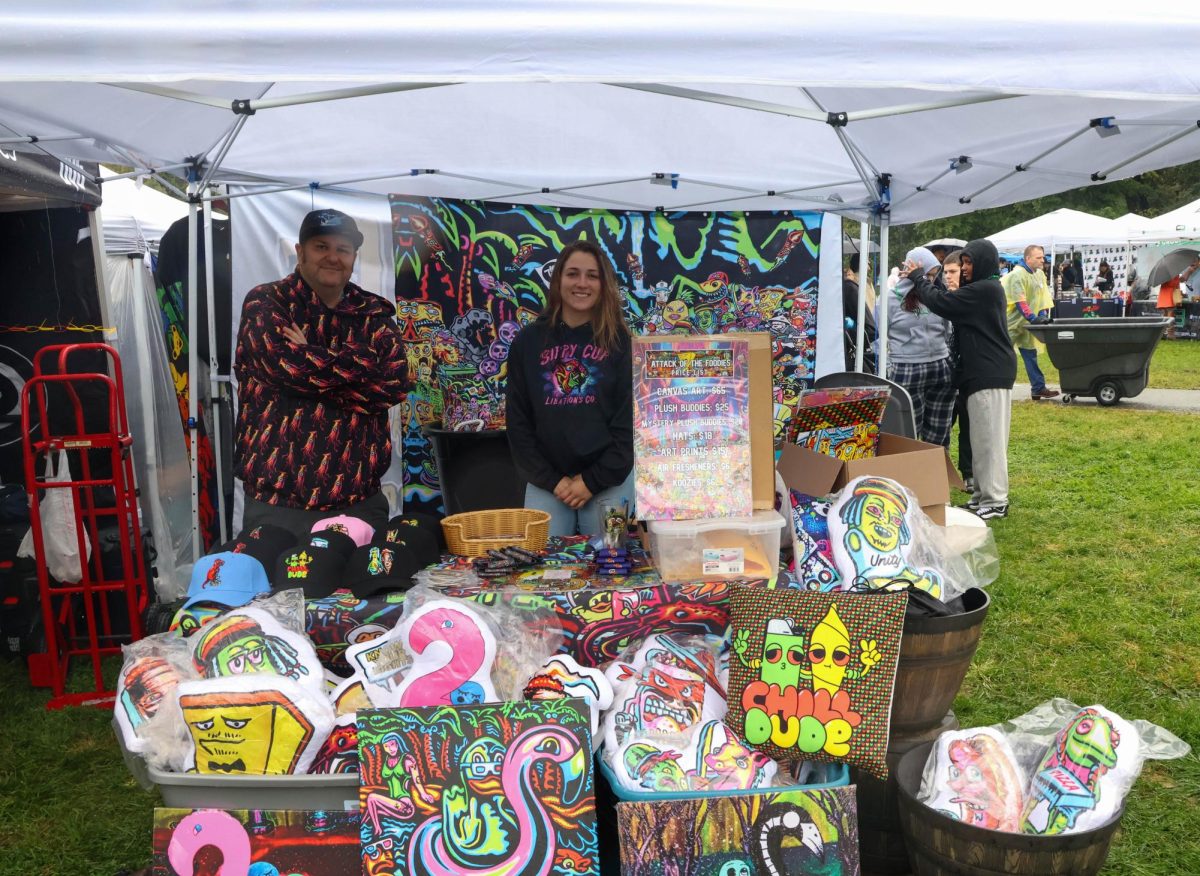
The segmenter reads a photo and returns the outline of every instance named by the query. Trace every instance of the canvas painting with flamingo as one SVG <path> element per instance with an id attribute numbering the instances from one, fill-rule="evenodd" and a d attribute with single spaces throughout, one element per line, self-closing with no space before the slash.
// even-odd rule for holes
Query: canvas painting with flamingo
<path id="1" fill-rule="evenodd" d="M 467 873 L 494 876 L 561 876 L 599 873 L 595 815 L 589 705 L 581 699 L 384 709 L 359 712 L 361 841 L 365 876 L 408 874 L 418 876 L 460 876 Z"/>

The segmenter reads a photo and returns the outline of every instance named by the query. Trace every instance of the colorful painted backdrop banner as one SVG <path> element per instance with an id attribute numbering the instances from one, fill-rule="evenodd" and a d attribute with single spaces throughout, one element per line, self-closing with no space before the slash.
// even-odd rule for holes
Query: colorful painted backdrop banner
<path id="1" fill-rule="evenodd" d="M 471 421 L 494 427 L 502 427 L 508 346 L 520 328 L 540 314 L 557 255 L 563 246 L 583 237 L 597 242 L 611 258 L 623 296 L 626 321 L 635 334 L 714 334 L 735 331 L 770 331 L 773 341 L 776 423 L 788 420 L 802 389 L 811 383 L 815 358 L 820 213 L 648 212 L 572 209 L 392 195 L 392 206 L 398 319 L 405 336 L 415 385 L 404 408 L 405 508 L 435 510 L 441 502 L 429 439 L 421 433 L 422 425 Z"/>
<path id="2" fill-rule="evenodd" d="M 621 873 L 625 876 L 824 876 L 854 876 L 860 872 L 855 787 L 847 786 L 816 790 L 792 790 L 731 796 L 648 802 L 621 802 L 616 805 L 620 841 Z"/>
<path id="3" fill-rule="evenodd" d="M 745 341 L 665 339 L 634 345 L 634 429 L 636 505 L 640 519 L 663 520 L 746 516 L 752 514 L 748 346 Z"/>
<path id="4" fill-rule="evenodd" d="M 358 711 L 362 848 L 384 850 L 377 860 L 363 861 L 366 874 L 419 876 L 538 873 L 544 876 L 575 876 L 599 873 L 589 708 L 583 699 Z"/>

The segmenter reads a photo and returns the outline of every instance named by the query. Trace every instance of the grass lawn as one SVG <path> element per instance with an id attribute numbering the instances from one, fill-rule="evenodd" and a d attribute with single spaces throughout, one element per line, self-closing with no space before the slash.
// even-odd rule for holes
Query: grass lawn
<path id="1" fill-rule="evenodd" d="M 1152 719 L 1200 749 L 1200 492 L 1195 441 L 1200 420 L 1196 415 L 1050 405 L 1014 404 L 1010 462 L 1013 509 L 1010 518 L 992 522 L 1002 557 L 1002 577 L 991 586 L 993 601 L 978 653 L 954 709 L 965 727 L 1009 719 L 1057 695 L 1084 705 L 1102 703 L 1128 718 Z M 46 712 L 44 692 L 31 690 L 19 663 L 0 661 L 0 876 L 107 876 L 148 864 L 152 808 L 158 795 L 140 789 L 130 777 L 115 746 L 108 712 L 84 709 Z M 1151 876 L 1200 873 L 1200 760 L 1194 754 L 1181 761 L 1148 764 L 1133 790 L 1105 872 Z M 1196 351 L 1186 361 L 1197 362 L 1200 343 L 1180 342 L 1160 346 L 1175 373 L 1185 373 L 1183 346 Z"/>
<path id="2" fill-rule="evenodd" d="M 1200 390 L 1200 340 L 1190 339 L 1168 340 L 1163 339 L 1157 346 L 1151 359 L 1149 387 L 1157 389 L 1177 389 Z M 1039 346 L 1039 365 L 1051 385 L 1057 387 L 1059 383 L 1059 374 L 1050 361 L 1044 346 Z M 1027 382 L 1027 376 L 1022 363 L 1018 360 L 1018 382 Z"/>

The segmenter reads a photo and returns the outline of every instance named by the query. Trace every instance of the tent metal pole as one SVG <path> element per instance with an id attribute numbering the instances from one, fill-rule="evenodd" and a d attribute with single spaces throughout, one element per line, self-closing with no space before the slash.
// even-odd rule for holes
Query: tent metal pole
<path id="1" fill-rule="evenodd" d="M 844 132 L 844 125 L 831 125 L 833 131 L 863 184 L 869 200 L 877 200 L 881 194 L 873 181 L 880 175 L 872 166 L 870 174 L 864 164 L 871 165 Z M 828 123 L 831 116 L 808 88 L 803 88 L 802 91 L 818 110 L 825 112 L 824 120 Z"/>
<path id="2" fill-rule="evenodd" d="M 218 380 L 217 339 L 215 311 L 213 228 L 212 206 L 211 199 L 203 201 L 205 262 L 207 327 L 209 358 L 209 406 L 212 416 L 218 514 L 218 537 L 220 544 L 227 540 L 224 484 L 220 388 Z"/>
<path id="3" fill-rule="evenodd" d="M 209 186 L 212 177 L 220 166 L 249 117 L 248 115 L 240 115 L 222 143 L 216 156 L 210 163 L 203 177 L 200 181 L 200 190 L 204 190 Z"/>
<path id="4" fill-rule="evenodd" d="M 827 113 L 813 111 L 771 102 L 761 101 L 687 88 L 649 83 L 624 83 L 610 82 L 605 84 L 615 87 L 716 104 L 774 114 L 823 123 L 827 122 Z"/>
<path id="5" fill-rule="evenodd" d="M 850 215 L 852 219 L 862 212 L 861 206 L 852 205 L 826 199 L 793 195 L 776 191 L 775 196 L 783 200 L 795 201 L 820 207 L 824 211 Z M 768 192 L 755 192 L 749 195 L 717 199 L 707 201 L 673 205 L 668 210 L 684 210 L 700 208 L 709 208 L 725 205 L 732 205 L 739 201 L 765 196 L 769 194 Z"/>
<path id="6" fill-rule="evenodd" d="M 1200 129 L 1200 121 L 1194 123 L 1189 127 L 1166 138 L 1107 169 L 1091 175 L 1092 181 L 1102 181 L 1110 174 L 1150 154 L 1176 142 Z"/>
<path id="7" fill-rule="evenodd" d="M 377 85 L 354 87 L 275 98 L 260 98 L 247 101 L 247 110 L 254 111 L 352 98 L 435 88 L 461 84 L 453 81 L 415 83 L 413 82 L 396 82 Z"/>
<path id="8" fill-rule="evenodd" d="M 889 223 L 885 214 L 880 220 L 879 243 L 879 254 L 877 268 L 876 324 L 878 337 L 877 352 L 877 375 L 883 377 L 887 377 L 888 329 L 888 316 L 889 296 L 887 290 L 887 279 L 889 275 L 888 261 L 889 233 Z"/>
<path id="9" fill-rule="evenodd" d="M 647 181 L 645 176 L 638 177 L 582 184 L 572 186 L 552 187 L 543 187 L 505 193 L 483 199 L 501 201 L 516 197 L 521 197 L 533 194 L 556 194 L 572 192 L 584 189 Z"/>
<path id="10" fill-rule="evenodd" d="M 1015 169 L 1007 173 L 991 183 L 975 192 L 959 199 L 960 204 L 968 204 L 976 197 L 1008 179 L 1020 172 L 1026 171 L 1034 164 L 1051 154 L 1059 150 L 1091 129 L 1090 125 L 1083 127 L 1028 161 L 1018 164 Z"/>
<path id="11" fill-rule="evenodd" d="M 846 113 L 848 122 L 854 122 L 962 106 L 966 106 L 1027 96 L 1023 94 L 987 94 L 978 96 L 961 98 L 937 102 L 907 104 L 897 105 L 868 110 L 850 111 Z"/>
<path id="12" fill-rule="evenodd" d="M 870 224 L 869 219 L 864 217 L 860 224 L 860 239 L 857 277 L 858 281 L 858 292 L 856 326 L 855 372 L 864 372 L 864 361 L 866 337 L 865 332 L 865 320 L 867 309 L 866 290 L 865 285 L 870 275 L 869 270 L 869 256 Z"/>
<path id="13" fill-rule="evenodd" d="M 133 179 L 143 178 L 147 176 L 156 177 L 161 172 L 181 169 L 191 167 L 191 163 L 179 163 L 160 166 L 155 168 L 140 168 L 130 172 L 105 176 L 104 180 Z"/>
<path id="14" fill-rule="evenodd" d="M 193 103 L 218 109 L 231 110 L 231 100 L 227 98 L 210 97 L 178 89 L 144 83 L 127 83 L 110 82 L 101 84 L 120 89 L 144 93 L 156 96 Z"/>
<path id="15" fill-rule="evenodd" d="M 188 225 L 188 295 L 187 299 L 188 343 L 188 415 L 187 424 L 191 469 L 192 558 L 195 563 L 202 554 L 199 524 L 199 475 L 198 452 L 198 404 L 196 380 L 198 363 L 197 354 L 197 307 L 198 253 L 195 245 L 198 227 L 198 203 L 192 200 L 189 204 Z M 189 196 L 199 190 L 196 182 L 190 182 L 188 186 Z"/>
<path id="16" fill-rule="evenodd" d="M 50 142 L 71 141 L 89 139 L 83 135 L 73 135 L 41 136 L 35 135 L 21 136 L 5 138 L 0 138 L 0 146 L 9 145 L 13 145 L 32 144 L 42 142 Z"/>

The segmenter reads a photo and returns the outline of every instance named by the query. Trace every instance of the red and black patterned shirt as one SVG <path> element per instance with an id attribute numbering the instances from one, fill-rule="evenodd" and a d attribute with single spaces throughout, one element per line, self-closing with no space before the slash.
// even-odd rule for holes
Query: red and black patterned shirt
<path id="1" fill-rule="evenodd" d="M 380 480 L 392 461 L 388 409 L 401 401 L 406 387 L 406 354 L 395 320 L 393 304 L 350 283 L 335 308 L 328 308 L 298 273 L 252 289 L 243 305 L 235 356 L 239 408 L 235 427 L 234 468 L 248 495 L 264 503 L 314 510 L 332 510 L 363 501 L 379 491 Z M 294 323 L 304 330 L 308 343 L 301 346 L 286 339 L 282 328 Z"/>

